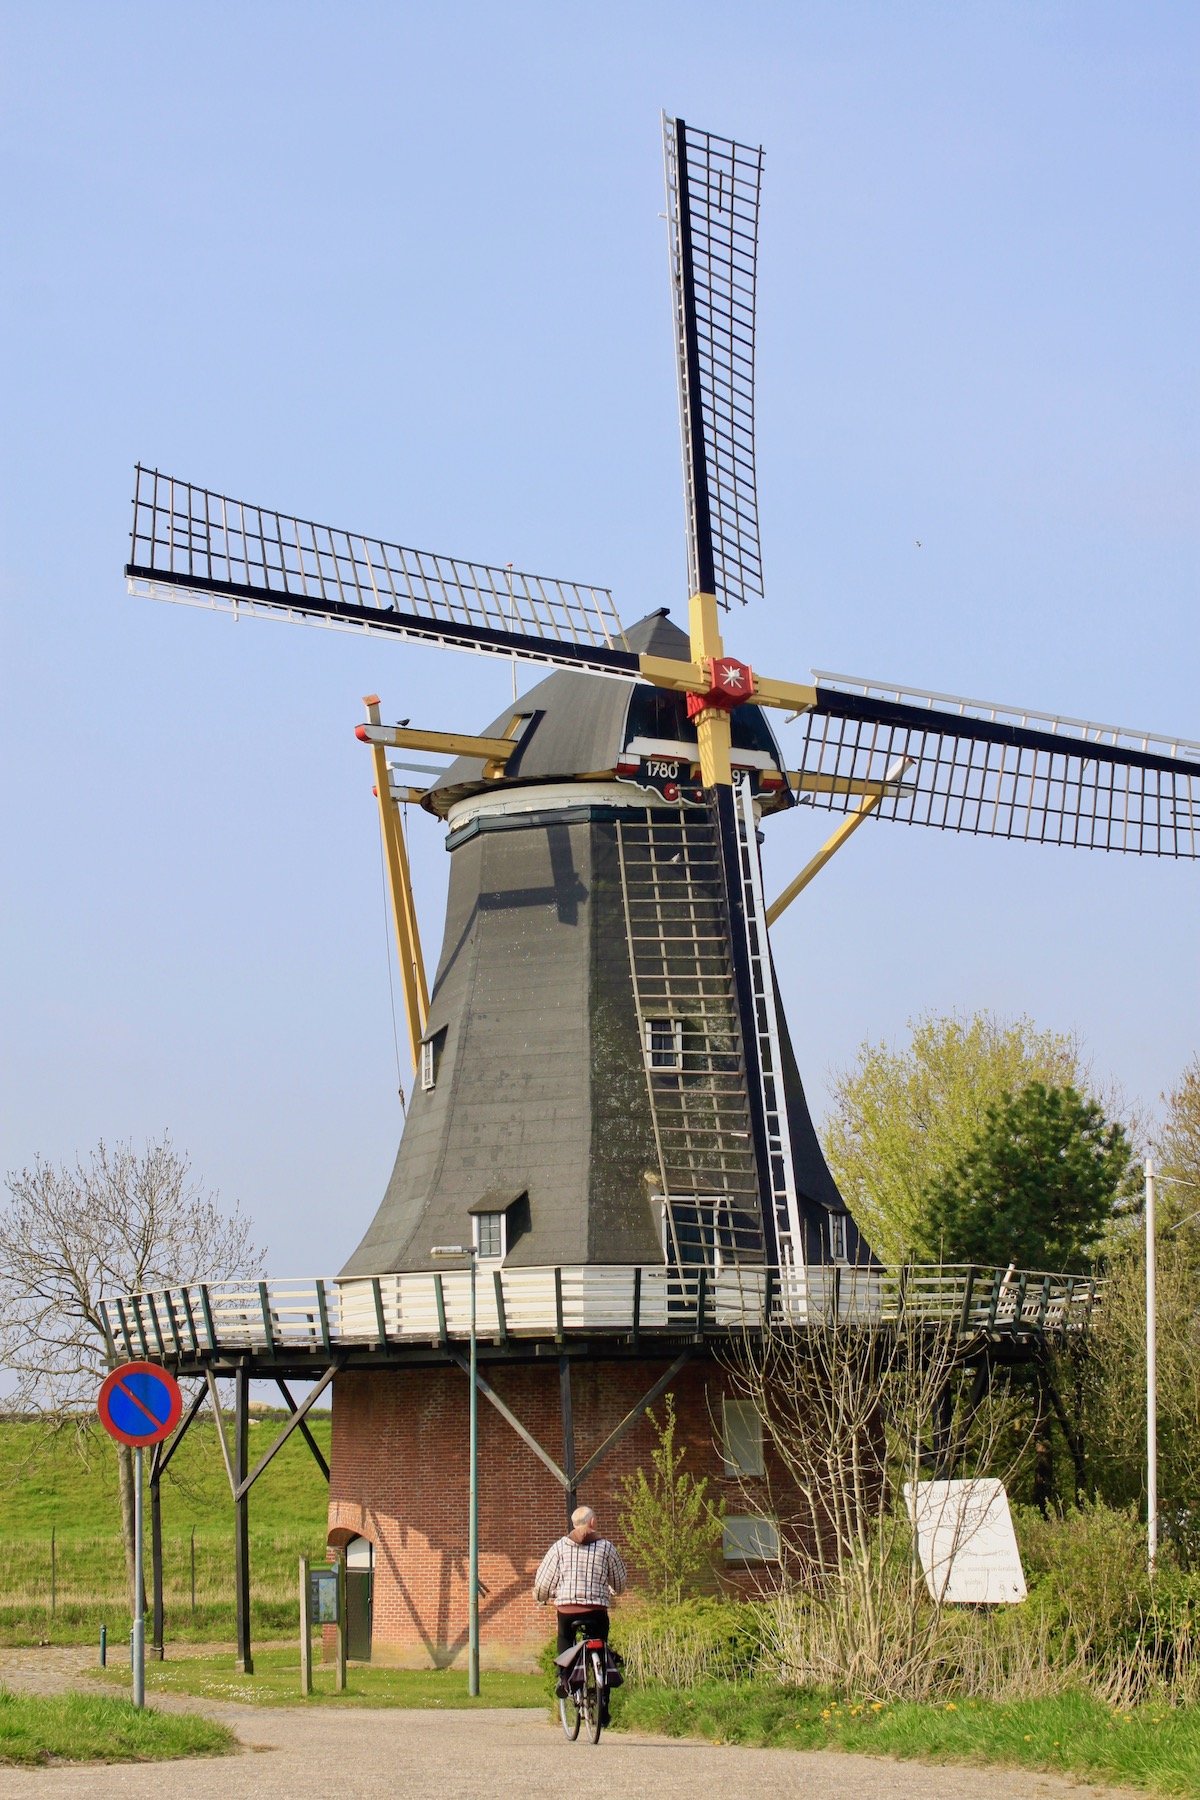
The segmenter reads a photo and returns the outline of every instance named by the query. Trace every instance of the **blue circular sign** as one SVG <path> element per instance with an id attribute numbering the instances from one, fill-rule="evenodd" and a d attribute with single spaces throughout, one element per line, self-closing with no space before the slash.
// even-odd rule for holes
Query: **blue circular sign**
<path id="1" fill-rule="evenodd" d="M 176 1428 L 182 1411 L 182 1393 L 171 1372 L 155 1364 L 139 1361 L 119 1366 L 108 1375 L 101 1388 L 97 1408 L 102 1424 L 112 1437 L 130 1446 L 147 1446 L 165 1439 Z"/>

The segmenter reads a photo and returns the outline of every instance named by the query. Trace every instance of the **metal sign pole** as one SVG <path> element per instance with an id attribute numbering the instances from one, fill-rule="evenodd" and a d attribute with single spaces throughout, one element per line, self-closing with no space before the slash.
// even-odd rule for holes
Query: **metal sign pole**
<path id="1" fill-rule="evenodd" d="M 1156 1230 L 1155 1173 L 1153 1157 L 1145 1159 L 1146 1277 L 1146 1407 L 1147 1423 L 1146 1440 L 1148 1562 L 1149 1574 L 1154 1574 L 1158 1548 L 1157 1387 L 1156 1276 Z"/>
<path id="2" fill-rule="evenodd" d="M 135 1467 L 134 1519 L 135 1552 L 134 1557 L 134 1609 L 132 1625 L 133 1663 L 133 1702 L 136 1708 L 144 1707 L 144 1689 L 145 1669 L 143 1571 L 144 1544 L 143 1521 L 143 1448 L 139 1445 L 134 1449 Z"/>

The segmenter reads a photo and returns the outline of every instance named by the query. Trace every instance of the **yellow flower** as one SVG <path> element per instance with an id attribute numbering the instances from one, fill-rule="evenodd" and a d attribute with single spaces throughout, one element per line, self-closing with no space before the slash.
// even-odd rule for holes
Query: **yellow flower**
<path id="1" fill-rule="evenodd" d="M 951 1702 L 946 1704 L 946 1711 L 956 1711 L 957 1707 L 955 1703 Z"/>
<path id="2" fill-rule="evenodd" d="M 884 1703 L 874 1702 L 871 1706 L 871 1710 L 878 1712 L 883 1709 Z"/>
<path id="3" fill-rule="evenodd" d="M 1031 1741 L 1031 1734 L 1025 1734 L 1024 1741 L 1029 1742 Z"/>

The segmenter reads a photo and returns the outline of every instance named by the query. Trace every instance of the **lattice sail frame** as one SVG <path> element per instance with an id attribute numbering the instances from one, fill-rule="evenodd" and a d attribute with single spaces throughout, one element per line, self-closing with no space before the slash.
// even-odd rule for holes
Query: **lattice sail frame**
<path id="1" fill-rule="evenodd" d="M 347 629 L 382 632 L 610 674 L 636 674 L 638 658 L 630 653 L 609 590 L 404 547 L 234 499 L 137 465 L 131 559 L 125 571 L 131 590 L 198 604 L 265 612 Z"/>
<path id="2" fill-rule="evenodd" d="M 1200 743 L 911 688 L 893 686 L 817 671 L 817 707 L 802 718 L 803 748 L 798 765 L 805 773 L 876 782 L 899 756 L 913 758 L 915 766 L 903 782 L 892 785 L 875 816 L 977 835 L 1183 859 L 1200 858 Z M 815 806 L 849 812 L 858 802 L 846 793 L 807 791 L 800 798 Z"/>
<path id="3" fill-rule="evenodd" d="M 756 269 L 763 152 L 697 129 L 663 115 L 664 147 L 686 501 L 690 592 L 714 592 L 723 606 L 763 594 L 755 468 L 754 401 Z"/>

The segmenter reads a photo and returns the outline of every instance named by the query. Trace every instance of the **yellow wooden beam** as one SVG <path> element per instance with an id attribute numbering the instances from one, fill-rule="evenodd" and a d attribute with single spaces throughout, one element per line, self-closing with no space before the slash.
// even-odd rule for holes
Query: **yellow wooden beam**
<path id="1" fill-rule="evenodd" d="M 778 918 L 824 867 L 861 824 L 876 810 L 888 791 L 912 764 L 912 758 L 899 758 L 888 770 L 882 783 L 875 784 L 877 791 L 866 796 L 857 809 L 842 821 L 819 851 L 767 909 L 766 920 L 768 926 L 774 924 Z"/>
<path id="2" fill-rule="evenodd" d="M 712 682 L 708 670 L 700 661 L 684 662 L 643 654 L 639 659 L 640 675 L 655 686 L 673 691 L 701 694 L 707 693 Z M 816 688 L 811 685 L 785 682 L 762 676 L 754 671 L 752 703 L 795 712 L 804 712 L 812 709 L 816 702 Z M 721 652 L 704 652 L 709 656 L 720 656 Z"/>
<path id="3" fill-rule="evenodd" d="M 710 684 L 707 671 L 698 664 L 642 654 L 639 658 L 640 673 L 649 682 L 658 687 L 674 691 L 701 693 L 706 692 Z"/>
<path id="4" fill-rule="evenodd" d="M 428 1002 L 413 901 L 409 866 L 398 814 L 391 792 L 390 778 L 381 731 L 378 698 L 374 695 L 365 697 L 369 726 L 357 728 L 371 746 L 380 819 L 388 876 L 409 1041 L 414 1071 L 419 1067 L 421 1042 L 427 1018 Z"/>
<path id="5" fill-rule="evenodd" d="M 376 719 L 356 728 L 356 734 L 369 745 L 423 750 L 450 755 L 471 757 L 503 763 L 513 754 L 518 743 L 510 738 L 483 737 L 464 734 L 416 729 L 405 726 L 384 726 Z"/>
<path id="6" fill-rule="evenodd" d="M 731 728 L 728 710 L 709 706 L 695 716 L 702 784 L 707 790 L 717 786 L 732 787 L 732 771 L 730 762 Z M 716 596 L 697 592 L 688 600 L 691 661 L 703 671 L 702 694 L 710 687 L 710 663 L 724 654 Z"/>
<path id="7" fill-rule="evenodd" d="M 422 1038 L 428 1025 L 429 1000 L 426 974 L 417 919 L 402 818 L 399 808 L 393 797 L 392 817 L 396 848 L 396 859 L 399 866 L 402 895 L 408 929 L 409 948 L 416 984 L 420 1032 Z"/>
<path id="8" fill-rule="evenodd" d="M 826 774 L 809 771 L 787 771 L 786 778 L 791 788 L 797 792 L 847 795 L 859 797 L 882 796 L 888 786 L 886 782 Z"/>
<path id="9" fill-rule="evenodd" d="M 755 704 L 797 712 L 807 712 L 816 705 L 817 691 L 814 685 L 784 682 L 761 676 L 755 671 L 753 699 Z"/>
<path id="10" fill-rule="evenodd" d="M 703 667 L 706 658 L 719 658 L 724 655 L 717 600 L 714 594 L 696 593 L 689 599 L 689 628 L 691 656 L 694 663 Z"/>

